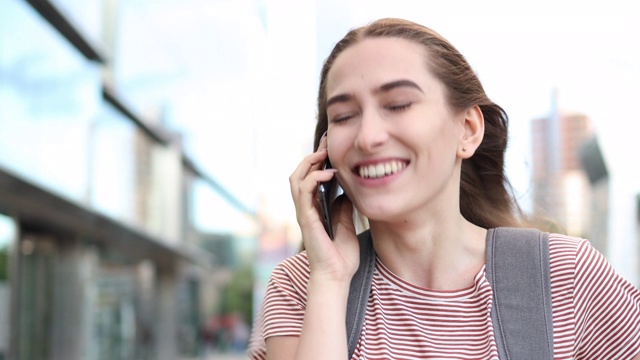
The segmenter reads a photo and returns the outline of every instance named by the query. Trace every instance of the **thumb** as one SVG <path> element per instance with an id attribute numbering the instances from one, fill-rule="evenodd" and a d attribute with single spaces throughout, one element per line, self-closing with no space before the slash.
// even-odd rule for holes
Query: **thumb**
<path id="1" fill-rule="evenodd" d="M 342 232 L 343 236 L 347 234 L 351 234 L 355 235 L 355 228 L 353 218 L 353 206 L 350 200 L 346 195 L 342 194 L 334 201 L 332 209 L 332 215 L 334 219 L 337 219 L 336 224 L 334 229 L 334 233 Z"/>
<path id="2" fill-rule="evenodd" d="M 352 276 L 358 268 L 360 255 L 359 244 L 355 229 L 353 215 L 353 206 L 350 200 L 346 196 L 342 195 L 336 201 L 334 210 L 337 212 L 337 220 L 334 230 L 335 237 L 334 242 L 348 265 L 349 270 Z"/>

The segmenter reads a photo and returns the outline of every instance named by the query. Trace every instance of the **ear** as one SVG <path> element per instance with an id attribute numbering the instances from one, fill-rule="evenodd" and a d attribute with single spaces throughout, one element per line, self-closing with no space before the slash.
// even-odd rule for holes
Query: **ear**
<path id="1" fill-rule="evenodd" d="M 467 109 L 464 113 L 464 117 L 462 120 L 463 131 L 459 143 L 457 154 L 457 156 L 463 159 L 467 159 L 471 157 L 482 142 L 484 134 L 484 117 L 479 105 L 475 105 Z"/>

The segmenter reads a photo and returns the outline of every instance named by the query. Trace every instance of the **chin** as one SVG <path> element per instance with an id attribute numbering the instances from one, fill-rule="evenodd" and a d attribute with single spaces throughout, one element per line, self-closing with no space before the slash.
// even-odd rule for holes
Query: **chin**
<path id="1" fill-rule="evenodd" d="M 384 221 L 393 218 L 397 217 L 401 212 L 397 207 L 392 205 L 387 202 L 383 204 L 376 202 L 369 202 L 365 201 L 359 206 L 357 208 L 360 213 L 372 221 Z"/>

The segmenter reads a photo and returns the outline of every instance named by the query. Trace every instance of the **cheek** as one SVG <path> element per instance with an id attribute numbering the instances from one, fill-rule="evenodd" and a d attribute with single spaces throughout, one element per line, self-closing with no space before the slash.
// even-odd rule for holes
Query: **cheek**
<path id="1" fill-rule="evenodd" d="M 420 132 L 424 137 L 424 139 L 435 146 L 441 147 L 444 150 L 453 144 L 457 144 L 457 140 L 459 136 L 457 127 L 455 125 L 454 120 L 448 117 L 444 117 L 439 120 L 433 122 L 432 126 L 424 126 L 418 131 L 416 133 Z"/>
<path id="2" fill-rule="evenodd" d="M 327 145 L 328 151 L 328 155 L 331 161 L 335 165 L 344 162 L 344 157 L 350 148 L 352 143 L 347 132 L 342 129 L 333 129 L 328 132 Z"/>
<path id="3" fill-rule="evenodd" d="M 457 149 L 457 145 L 456 136 L 450 127 L 443 126 L 431 127 L 426 127 L 422 126 L 418 128 L 414 128 L 412 132 L 406 132 L 406 133 L 417 152 L 422 154 L 421 158 L 425 160 L 431 170 L 437 169 L 448 164 L 451 160 L 455 160 Z"/>

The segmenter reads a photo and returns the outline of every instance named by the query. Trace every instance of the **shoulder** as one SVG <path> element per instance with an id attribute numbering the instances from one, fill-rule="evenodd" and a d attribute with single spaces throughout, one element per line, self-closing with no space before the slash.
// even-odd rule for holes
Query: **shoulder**
<path id="1" fill-rule="evenodd" d="M 267 289 L 267 298 L 271 296 L 275 292 L 281 295 L 287 294 L 299 300 L 302 306 L 306 301 L 306 291 L 310 276 L 310 270 L 308 258 L 306 252 L 301 252 L 280 262 L 272 271 Z"/>
<path id="2" fill-rule="evenodd" d="M 553 234 L 558 239 L 557 243 L 571 249 L 563 252 L 569 254 L 573 261 L 573 280 L 571 297 L 573 305 L 574 337 L 576 346 L 575 351 L 575 359 L 617 359 L 630 358 L 640 350 L 640 339 L 638 331 L 640 327 L 640 291 L 616 271 L 603 254 L 596 249 L 588 240 Z"/>
<path id="3" fill-rule="evenodd" d="M 603 309 L 607 306 L 616 307 L 630 300 L 629 304 L 636 307 L 640 304 L 640 293 L 637 288 L 630 283 L 616 271 L 603 254 L 594 247 L 587 239 L 558 234 L 550 234 L 549 239 L 552 281 L 571 281 L 572 294 L 577 316 L 581 314 L 581 309 L 588 313 L 588 308 L 598 308 Z"/>
<path id="4" fill-rule="evenodd" d="M 616 276 L 615 272 L 603 254 L 598 251 L 587 239 L 578 237 L 555 233 L 550 233 L 549 238 L 550 260 L 552 268 L 571 268 L 577 280 L 600 276 L 605 273 L 611 276 Z"/>
<path id="5" fill-rule="evenodd" d="M 552 244 L 563 246 L 567 246 L 571 247 L 576 246 L 581 243 L 588 243 L 588 240 L 580 237 L 577 237 L 564 234 L 550 232 L 549 235 L 549 240 L 550 244 L 554 243 Z"/>
<path id="6" fill-rule="evenodd" d="M 575 288 L 576 270 L 581 267 L 579 264 L 581 258 L 580 253 L 586 248 L 594 250 L 586 239 L 555 233 L 549 233 L 549 262 L 551 279 L 552 293 L 557 296 L 562 292 L 562 297 L 566 300 L 572 299 L 574 295 L 573 292 Z"/>
<path id="7" fill-rule="evenodd" d="M 640 350 L 640 339 L 637 332 L 640 327 L 640 291 L 615 271 L 603 254 L 593 247 L 587 239 L 554 233 L 549 233 L 549 240 L 554 327 L 556 354 L 563 353 L 572 354 L 575 359 L 615 359 L 629 358 Z"/>
<path id="8" fill-rule="evenodd" d="M 287 258 L 279 263 L 274 269 L 272 273 L 272 277 L 282 277 L 289 278 L 291 277 L 301 279 L 308 278 L 310 273 L 309 263 L 306 251 L 304 251 Z"/>
<path id="9" fill-rule="evenodd" d="M 310 270 L 306 252 L 301 252 L 282 261 L 273 269 L 263 298 L 253 325 L 251 340 L 248 351 L 249 359 L 266 359 L 266 348 L 265 339 L 271 336 L 299 336 L 306 306 L 306 288 L 308 283 Z"/>
<path id="10" fill-rule="evenodd" d="M 594 247 L 588 239 L 561 234 L 553 233 L 549 233 L 549 241 L 550 253 L 552 260 L 561 261 L 571 261 L 575 266 L 576 275 L 581 272 L 587 271 L 614 272 L 605 256 Z"/>
<path id="11" fill-rule="evenodd" d="M 587 239 L 556 233 L 549 233 L 549 247 L 551 260 L 568 260 L 575 261 L 578 255 L 578 251 L 585 246 L 591 247 Z"/>

